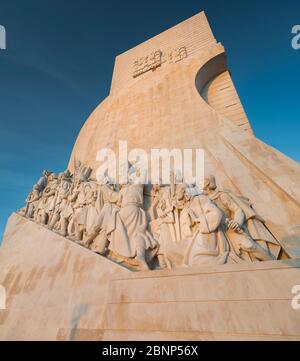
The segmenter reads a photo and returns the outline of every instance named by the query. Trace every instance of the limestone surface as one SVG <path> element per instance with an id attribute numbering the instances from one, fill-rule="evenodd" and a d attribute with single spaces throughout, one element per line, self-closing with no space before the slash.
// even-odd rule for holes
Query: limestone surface
<path id="1" fill-rule="evenodd" d="M 224 47 L 214 38 L 205 14 L 202 12 L 116 57 L 110 94 L 94 111 L 81 129 L 73 149 L 67 171 L 57 174 L 45 170 L 25 201 L 25 207 L 10 216 L 0 250 L 0 283 L 6 290 L 6 309 L 0 310 L 0 340 L 7 340 L 244 340 L 300 340 L 300 314 L 297 295 L 300 271 L 300 165 L 256 138 L 233 83 L 227 64 Z M 138 181 L 142 170 L 135 164 L 129 164 L 127 184 L 113 183 L 106 174 L 99 175 L 98 151 L 105 148 L 118 153 L 120 141 L 126 141 L 129 149 L 142 149 L 150 154 L 152 149 L 204 149 L 205 173 L 203 187 L 200 191 L 195 184 L 173 181 L 169 184 L 155 183 L 144 185 Z"/>

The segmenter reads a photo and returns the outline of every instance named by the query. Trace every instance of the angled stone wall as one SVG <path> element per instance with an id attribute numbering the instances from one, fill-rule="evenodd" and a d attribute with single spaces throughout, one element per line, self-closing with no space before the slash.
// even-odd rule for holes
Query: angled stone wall
<path id="1" fill-rule="evenodd" d="M 102 339 L 104 323 L 104 317 L 111 277 L 115 275 L 127 275 L 128 270 L 52 232 L 47 229 L 21 217 L 14 213 L 9 219 L 0 252 L 0 283 L 5 287 L 7 295 L 6 310 L 0 310 L 0 340 L 15 340 Z"/>

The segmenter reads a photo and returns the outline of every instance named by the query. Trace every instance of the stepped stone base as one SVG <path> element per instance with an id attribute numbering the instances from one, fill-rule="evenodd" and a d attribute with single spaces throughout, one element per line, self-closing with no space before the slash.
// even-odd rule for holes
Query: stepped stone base
<path id="1" fill-rule="evenodd" d="M 216 268 L 211 267 L 147 273 L 129 274 L 113 280 L 106 313 L 107 329 L 104 334 L 104 339 L 111 340 L 222 340 L 300 340 L 300 312 L 293 309 L 291 303 L 293 297 L 292 292 L 293 285 L 300 284 L 300 260 L 289 260 L 253 264 L 233 265 L 227 265 Z"/>
<path id="2" fill-rule="evenodd" d="M 203 268 L 155 271 L 140 273 L 132 272 L 14 213 L 9 220 L 0 251 L 0 282 L 7 290 L 7 309 L 0 311 L 0 340 L 274 340 L 300 340 L 300 311 L 293 310 L 291 303 L 293 297 L 292 290 L 294 285 L 300 284 L 300 260 L 293 260 Z"/>

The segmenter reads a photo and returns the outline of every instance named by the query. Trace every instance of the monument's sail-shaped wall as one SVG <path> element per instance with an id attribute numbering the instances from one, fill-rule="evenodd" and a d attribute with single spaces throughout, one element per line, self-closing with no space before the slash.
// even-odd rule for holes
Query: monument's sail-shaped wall
<path id="1" fill-rule="evenodd" d="M 111 148 L 118 152 L 119 141 L 127 141 L 129 149 L 140 148 L 149 151 L 154 148 L 205 149 L 205 172 L 216 176 L 218 187 L 250 198 L 257 212 L 266 220 L 266 226 L 251 213 L 261 231 L 269 240 L 280 243 L 284 251 L 275 261 L 220 265 L 164 270 L 136 273 L 65 238 L 18 214 L 13 214 L 9 220 L 0 252 L 0 282 L 6 289 L 6 310 L 0 310 L 0 339 L 123 339 L 187 340 L 226 339 L 300 339 L 300 313 L 293 306 L 293 286 L 299 283 L 300 233 L 300 165 L 256 138 L 239 98 L 228 69 L 223 45 L 216 42 L 204 13 L 202 12 L 117 57 L 109 96 L 96 108 L 81 130 L 73 150 L 69 164 L 70 171 L 75 174 L 74 165 L 79 159 L 86 168 L 91 167 L 93 178 L 99 164 L 96 159 L 97 152 L 104 148 Z M 67 184 L 72 176 L 63 174 L 61 180 Z M 215 234 L 213 229 L 204 233 L 213 239 Z M 59 205 L 58 213 L 67 215 Z M 84 205 L 84 199 L 75 212 Z"/>
<path id="2" fill-rule="evenodd" d="M 295 244 L 300 235 L 299 221 L 300 211 L 300 165 L 259 140 L 254 135 L 229 73 L 223 46 L 215 40 L 204 12 L 202 12 L 122 54 L 116 58 L 110 94 L 94 111 L 81 130 L 75 145 L 69 165 L 72 170 L 75 158 L 83 161 L 95 171 L 99 165 L 95 157 L 99 150 L 106 147 L 118 150 L 118 142 L 122 140 L 127 141 L 129 149 L 138 148 L 149 150 L 155 148 L 204 148 L 206 161 L 205 168 L 206 172 L 215 174 L 220 186 L 244 195 L 251 199 L 256 209 L 265 219 L 269 227 L 282 242 L 292 255 L 296 256 Z"/>

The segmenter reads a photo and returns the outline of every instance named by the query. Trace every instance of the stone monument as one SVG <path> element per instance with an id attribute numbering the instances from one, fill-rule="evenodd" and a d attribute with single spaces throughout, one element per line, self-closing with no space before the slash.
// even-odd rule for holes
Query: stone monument
<path id="1" fill-rule="evenodd" d="M 205 15 L 202 12 L 122 54 L 116 58 L 110 94 L 94 111 L 79 133 L 66 171 L 59 173 L 44 171 L 25 200 L 25 207 L 10 216 L 0 251 L 0 283 L 6 288 L 6 310 L 0 310 L 0 339 L 43 340 L 239 340 L 300 339 L 300 312 L 295 305 L 295 286 L 300 283 L 300 165 L 256 138 L 231 79 L 223 46 L 215 40 Z M 153 149 L 173 150 L 202 149 L 204 153 L 204 172 L 202 184 L 187 182 L 173 169 L 169 176 L 170 182 L 142 182 L 143 174 L 139 160 L 126 163 L 126 181 L 115 180 L 107 171 L 100 173 L 100 149 L 120 155 L 120 142 L 130 149 L 140 149 L 150 154 Z"/>

